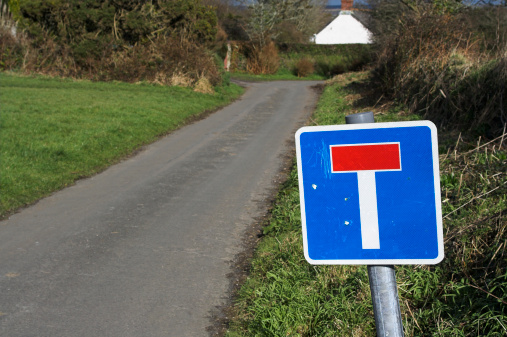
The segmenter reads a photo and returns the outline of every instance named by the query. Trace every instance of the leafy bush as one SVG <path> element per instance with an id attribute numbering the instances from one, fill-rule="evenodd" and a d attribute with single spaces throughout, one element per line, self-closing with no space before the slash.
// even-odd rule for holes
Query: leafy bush
<path id="1" fill-rule="evenodd" d="M 17 68 L 21 66 L 23 61 L 23 57 L 25 49 L 22 43 L 14 37 L 8 27 L 0 26 L 0 70 L 4 70 L 8 69 Z"/>
<path id="2" fill-rule="evenodd" d="M 115 52 L 101 63 L 93 73 L 101 80 L 117 80 L 129 82 L 135 82 L 143 80 L 165 84 L 171 84 L 171 79 L 174 74 L 183 74 L 188 80 L 191 86 L 204 76 L 214 85 L 218 85 L 221 80 L 219 72 L 212 56 L 205 50 L 194 44 L 188 42 L 180 41 L 170 38 L 160 37 L 151 42 Z"/>
<path id="3" fill-rule="evenodd" d="M 163 0 L 146 2 L 142 1 L 122 0 L 75 0 L 65 1 L 19 0 L 20 23 L 31 35 L 38 37 L 43 30 L 56 40 L 72 47 L 79 45 L 83 40 L 88 40 L 106 43 L 112 40 L 130 45 L 158 36 L 170 36 L 200 43 L 213 41 L 216 33 L 217 18 L 212 8 L 201 5 L 199 0 Z"/>

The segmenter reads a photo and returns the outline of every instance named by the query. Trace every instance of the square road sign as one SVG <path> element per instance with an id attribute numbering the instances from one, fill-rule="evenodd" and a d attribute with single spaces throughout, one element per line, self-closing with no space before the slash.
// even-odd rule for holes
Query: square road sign
<path id="1" fill-rule="evenodd" d="M 302 127 L 296 134 L 296 142 L 305 258 L 313 264 L 437 264 L 444 258 L 437 135 L 436 126 L 428 121 L 356 124 L 328 126 Z"/>

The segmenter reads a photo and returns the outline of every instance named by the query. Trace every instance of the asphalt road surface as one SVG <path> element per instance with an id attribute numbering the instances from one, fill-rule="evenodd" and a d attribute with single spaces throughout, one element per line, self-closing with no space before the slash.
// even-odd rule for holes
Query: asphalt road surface
<path id="1" fill-rule="evenodd" d="M 294 132 L 306 122 L 314 107 L 317 96 L 311 87 L 315 82 L 272 82 L 252 84 L 240 100 L 200 121 L 179 130 L 149 146 L 136 155 L 91 178 L 83 180 L 0 222 L 0 337 L 53 337 L 94 336 L 99 337 L 208 336 L 207 327 L 211 325 L 211 312 L 227 300 L 232 259 L 242 250 L 242 240 L 248 227 L 267 210 L 266 199 L 280 170 L 283 156 L 294 147 Z"/>

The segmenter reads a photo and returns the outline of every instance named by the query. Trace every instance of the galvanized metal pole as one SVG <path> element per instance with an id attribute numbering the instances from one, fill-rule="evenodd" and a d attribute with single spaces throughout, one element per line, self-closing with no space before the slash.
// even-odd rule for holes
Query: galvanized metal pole
<path id="1" fill-rule="evenodd" d="M 394 266 L 368 266 L 368 272 L 376 325 L 377 337 L 403 337 L 404 335 L 399 304 L 396 280 Z"/>
<path id="2" fill-rule="evenodd" d="M 403 337 L 404 335 L 398 296 L 394 266 L 379 266 L 373 265 L 367 267 L 372 298 L 376 327 L 377 333 L 377 337 Z M 346 124 L 374 123 L 374 116 L 372 112 L 364 112 L 346 116 Z"/>

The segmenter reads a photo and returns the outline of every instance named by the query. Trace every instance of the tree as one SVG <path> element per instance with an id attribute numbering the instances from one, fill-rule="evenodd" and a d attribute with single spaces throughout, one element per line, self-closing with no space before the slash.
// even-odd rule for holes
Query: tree
<path id="1" fill-rule="evenodd" d="M 292 29 L 298 32 L 303 36 L 308 37 L 316 33 L 323 16 L 323 9 L 326 2 L 321 0 L 256 0 L 254 1 L 249 1 L 249 20 L 246 27 L 246 31 L 252 41 L 257 42 L 260 46 L 264 46 L 270 38 L 275 39 L 284 31 L 279 28 L 286 28 Z"/>

